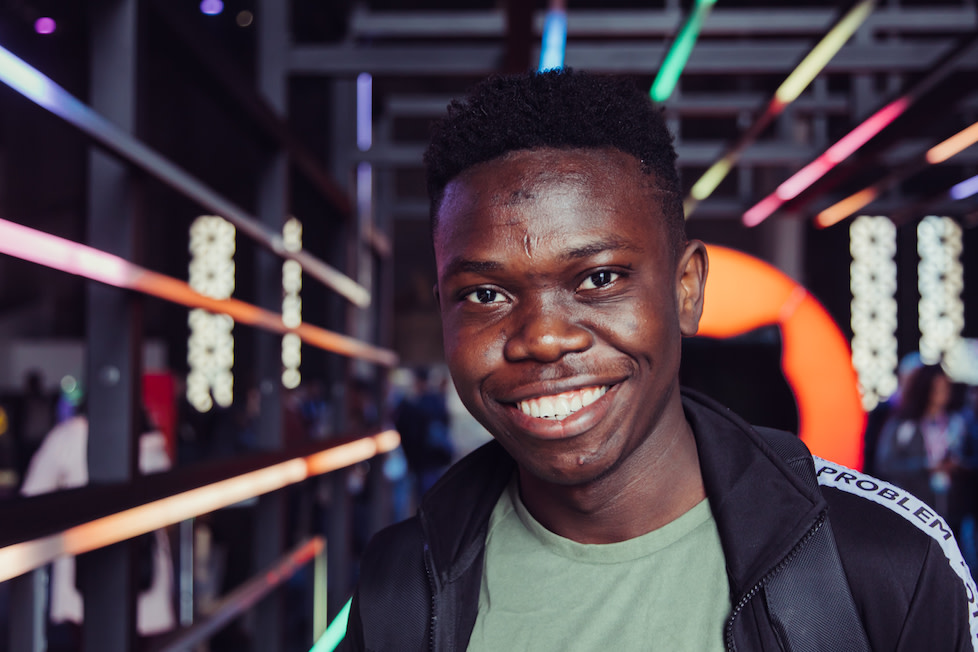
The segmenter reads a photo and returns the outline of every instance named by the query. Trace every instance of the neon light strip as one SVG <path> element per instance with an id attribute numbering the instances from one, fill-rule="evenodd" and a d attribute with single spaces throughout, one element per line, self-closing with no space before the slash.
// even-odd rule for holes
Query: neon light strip
<path id="1" fill-rule="evenodd" d="M 196 292 L 185 282 L 143 268 L 103 251 L 4 220 L 0 218 L 0 252 L 9 255 L 117 287 L 134 290 L 186 306 L 228 315 L 238 322 L 281 334 L 293 332 L 310 345 L 339 354 L 371 361 L 384 366 L 397 365 L 397 356 L 394 352 L 374 346 L 351 337 L 304 323 L 292 328 L 286 327 L 280 315 L 236 299 L 215 299 Z"/>
<path id="2" fill-rule="evenodd" d="M 978 122 L 946 139 L 928 150 L 925 156 L 892 170 L 884 179 L 878 181 L 873 185 L 842 200 L 820 212 L 815 219 L 816 226 L 820 228 L 831 226 L 851 215 L 878 197 L 886 188 L 924 168 L 928 164 L 936 164 L 949 159 L 978 141 Z"/>
<path id="3" fill-rule="evenodd" d="M 940 163 L 954 156 L 978 141 L 978 121 L 969 127 L 961 131 L 928 150 L 926 154 L 927 163 L 934 164 Z"/>
<path id="4" fill-rule="evenodd" d="M 815 223 L 818 228 L 825 228 L 831 226 L 848 217 L 870 203 L 877 197 L 879 193 L 876 186 L 864 189 L 850 196 L 823 210 L 816 216 Z"/>
<path id="5" fill-rule="evenodd" d="M 347 627 L 352 600 L 352 598 L 347 601 L 323 634 L 311 649 L 310 652 L 333 652 L 346 635 Z"/>
<path id="6" fill-rule="evenodd" d="M 874 0 L 864 0 L 848 11 L 838 23 L 830 30 L 789 75 L 777 90 L 774 97 L 784 105 L 794 101 L 836 54 L 871 13 L 875 4 Z"/>
<path id="7" fill-rule="evenodd" d="M 368 151 L 372 145 L 372 76 L 368 73 L 361 73 L 357 78 L 357 106 L 356 110 L 357 118 L 356 128 L 357 134 L 357 146 L 360 151 Z"/>
<path id="8" fill-rule="evenodd" d="M 246 611 L 261 600 L 271 591 L 296 574 L 299 569 L 312 560 L 325 549 L 325 540 L 317 535 L 294 549 L 273 565 L 259 573 L 235 589 L 210 609 L 205 619 L 180 632 L 175 640 L 171 640 L 162 648 L 153 648 L 160 652 L 182 652 L 195 649 L 197 645 L 204 642 L 236 617 Z"/>
<path id="9" fill-rule="evenodd" d="M 672 93 L 687 62 L 706 18 L 717 0 L 697 0 L 687 20 L 681 29 L 665 58 L 650 89 L 650 96 L 654 102 L 664 102 Z"/>
<path id="10" fill-rule="evenodd" d="M 978 175 L 977 175 L 955 185 L 950 189 L 949 194 L 953 199 L 958 200 L 967 198 L 978 193 Z"/>
<path id="11" fill-rule="evenodd" d="M 839 50 L 870 14 L 875 4 L 875 0 L 863 0 L 844 15 L 802 60 L 781 84 L 763 111 L 748 130 L 742 133 L 737 142 L 695 182 L 684 204 L 684 214 L 688 220 L 698 204 L 712 194 L 738 161 L 742 152 L 751 144 L 773 119 L 780 115 L 789 104 L 795 100 Z"/>
<path id="12" fill-rule="evenodd" d="M 547 70 L 563 68 L 566 48 L 567 28 L 567 12 L 562 8 L 554 7 L 547 12 L 542 35 L 541 54 L 538 68 L 538 72 L 543 72 Z"/>
<path id="13" fill-rule="evenodd" d="M 281 257 L 296 260 L 312 276 L 359 307 L 367 307 L 371 301 L 369 292 L 347 276 L 305 251 L 288 251 L 284 246 L 280 235 L 267 229 L 258 221 L 178 167 L 94 111 L 34 68 L 0 46 L 0 80 L 30 100 L 79 129 L 109 151 L 162 181 L 185 196 L 230 221 L 240 230 Z"/>
<path id="14" fill-rule="evenodd" d="M 744 225 L 751 227 L 760 223 L 786 202 L 796 197 L 834 167 L 861 147 L 884 128 L 891 123 L 909 107 L 911 100 L 907 94 L 883 107 L 843 137 L 817 158 L 779 185 L 776 191 L 745 212 L 742 221 Z"/>
<path id="15" fill-rule="evenodd" d="M 300 457 L 141 505 L 70 528 L 60 533 L 0 548 L 0 582 L 16 577 L 46 564 L 63 555 L 76 555 L 91 551 L 225 507 L 302 481 L 310 477 L 336 470 L 392 450 L 401 442 L 397 431 L 391 430 L 334 447 L 306 457 Z"/>

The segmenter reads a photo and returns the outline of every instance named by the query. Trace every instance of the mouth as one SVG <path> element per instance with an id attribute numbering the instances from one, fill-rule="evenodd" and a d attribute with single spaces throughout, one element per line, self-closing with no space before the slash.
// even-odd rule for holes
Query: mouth
<path id="1" fill-rule="evenodd" d="M 590 405 L 602 397 L 608 391 L 609 385 L 591 387 L 523 400 L 516 403 L 517 408 L 526 415 L 536 418 L 555 420 L 562 420 Z"/>

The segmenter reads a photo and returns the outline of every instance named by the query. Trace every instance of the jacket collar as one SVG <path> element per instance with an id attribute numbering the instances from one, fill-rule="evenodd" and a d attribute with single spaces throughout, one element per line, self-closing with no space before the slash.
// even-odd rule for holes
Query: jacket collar
<path id="1" fill-rule="evenodd" d="M 756 430 L 728 409 L 698 393 L 684 389 L 682 402 L 695 437 L 706 491 L 718 528 L 733 593 L 739 595 L 757 584 L 779 562 L 785 558 L 805 535 L 818 522 L 827 505 L 817 486 L 808 486 L 768 444 Z"/>
<path id="2" fill-rule="evenodd" d="M 705 487 L 716 522 L 724 551 L 731 587 L 735 595 L 745 592 L 762 580 L 772 567 L 785 558 L 816 522 L 827 506 L 816 487 L 809 487 L 785 464 L 755 429 L 724 407 L 695 392 L 683 389 L 683 406 L 695 436 Z M 490 514 L 513 472 L 516 465 L 499 444 L 492 441 L 469 455 L 451 468 L 422 500 L 419 515 L 439 583 L 454 581 L 480 557 Z"/>

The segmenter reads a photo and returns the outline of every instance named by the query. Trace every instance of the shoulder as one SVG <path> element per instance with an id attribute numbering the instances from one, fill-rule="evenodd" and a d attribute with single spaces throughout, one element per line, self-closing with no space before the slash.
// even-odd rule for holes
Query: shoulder
<path id="1" fill-rule="evenodd" d="M 430 592 L 424 560 L 424 549 L 418 517 L 414 517 L 383 529 L 371 538 L 361 559 L 361 570 L 349 617 L 347 633 L 341 650 L 390 649 L 393 642 L 405 645 L 404 649 L 422 649 L 427 626 L 430 616 Z"/>
<path id="2" fill-rule="evenodd" d="M 829 506 L 829 516 L 849 583 L 871 639 L 876 649 L 972 649 L 969 640 L 978 630 L 978 623 L 972 615 L 975 611 L 975 586 L 949 526 L 933 509 L 911 494 L 879 479 L 815 457 L 817 479 Z"/>
<path id="3" fill-rule="evenodd" d="M 361 584 L 368 580 L 386 581 L 404 572 L 419 572 L 424 575 L 423 546 L 421 527 L 416 516 L 382 529 L 371 538 L 362 556 L 361 565 Z"/>

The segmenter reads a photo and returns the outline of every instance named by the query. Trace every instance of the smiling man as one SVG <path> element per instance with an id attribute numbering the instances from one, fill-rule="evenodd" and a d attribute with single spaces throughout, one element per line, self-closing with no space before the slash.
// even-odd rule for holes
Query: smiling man
<path id="1" fill-rule="evenodd" d="M 377 534 L 364 556 L 344 648 L 374 650 L 872 650 L 972 649 L 974 592 L 954 542 L 913 504 L 872 478 L 814 459 L 794 435 L 752 427 L 706 398 L 679 389 L 681 338 L 697 333 L 709 263 L 703 243 L 686 240 L 673 143 L 660 112 L 627 80 L 555 71 L 486 80 L 463 102 L 453 102 L 426 152 L 439 303 L 447 361 L 462 402 L 496 440 L 456 464 L 426 495 L 416 517 Z"/>

